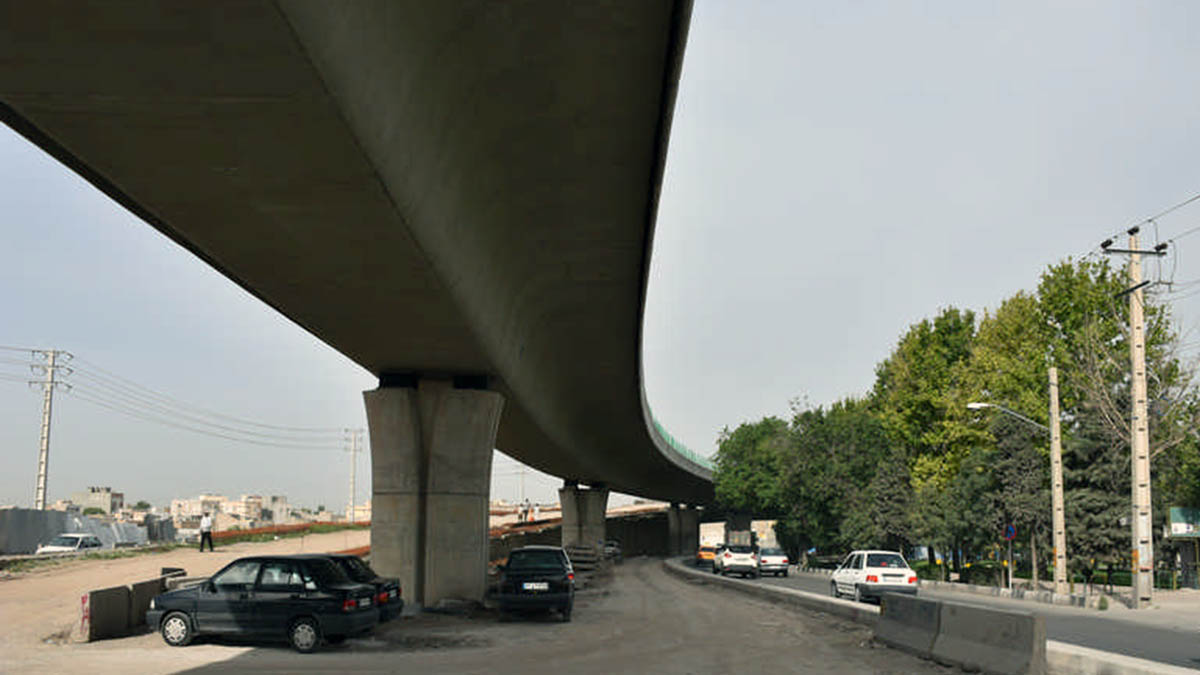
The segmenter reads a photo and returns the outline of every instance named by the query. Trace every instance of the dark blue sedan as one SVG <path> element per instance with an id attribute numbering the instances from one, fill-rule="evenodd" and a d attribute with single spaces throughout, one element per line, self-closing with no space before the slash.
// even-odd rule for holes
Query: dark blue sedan
<path id="1" fill-rule="evenodd" d="M 235 560 L 199 585 L 168 592 L 155 597 L 146 616 L 148 626 L 158 630 L 169 646 L 186 646 L 197 635 L 231 635 L 262 638 L 286 638 L 297 651 L 308 654 L 323 642 L 339 643 L 347 637 L 369 632 L 379 620 L 374 586 L 353 582 L 337 565 L 324 556 L 312 555 L 256 556 Z"/>

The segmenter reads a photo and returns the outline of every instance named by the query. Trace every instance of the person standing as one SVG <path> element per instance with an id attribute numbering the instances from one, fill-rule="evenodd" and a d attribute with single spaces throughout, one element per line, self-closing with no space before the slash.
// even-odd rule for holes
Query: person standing
<path id="1" fill-rule="evenodd" d="M 205 542 L 207 542 L 211 553 L 214 549 L 212 535 L 212 519 L 207 511 L 202 516 L 200 523 L 200 552 L 204 551 Z"/>

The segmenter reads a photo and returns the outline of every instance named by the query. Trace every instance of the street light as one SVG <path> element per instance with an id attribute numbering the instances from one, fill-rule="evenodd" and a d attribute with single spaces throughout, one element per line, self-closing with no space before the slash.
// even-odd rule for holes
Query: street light
<path id="1" fill-rule="evenodd" d="M 1005 406 L 993 403 L 981 402 L 970 402 L 966 404 L 967 409 L 976 410 L 994 408 L 1034 426 L 1050 434 L 1050 448 L 1052 477 L 1052 525 L 1055 563 L 1054 570 L 1054 594 L 1067 595 L 1069 590 L 1066 578 L 1066 549 L 1061 438 L 1059 426 L 1058 383 L 1056 367 L 1049 367 L 1050 418 L 1051 428 Z M 1010 562 L 1009 574 L 1011 587 L 1012 566 Z"/>

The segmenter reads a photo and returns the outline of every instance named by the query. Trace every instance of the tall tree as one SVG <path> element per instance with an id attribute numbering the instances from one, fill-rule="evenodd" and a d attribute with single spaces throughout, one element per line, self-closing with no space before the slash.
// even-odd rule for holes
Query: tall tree
<path id="1" fill-rule="evenodd" d="M 718 503 L 727 508 L 762 515 L 772 515 L 782 510 L 783 506 L 780 497 L 780 475 L 783 457 L 788 445 L 788 427 L 786 422 L 776 417 L 767 417 L 755 423 L 743 423 L 731 432 L 726 428 L 721 432 L 714 476 L 714 486 Z"/>

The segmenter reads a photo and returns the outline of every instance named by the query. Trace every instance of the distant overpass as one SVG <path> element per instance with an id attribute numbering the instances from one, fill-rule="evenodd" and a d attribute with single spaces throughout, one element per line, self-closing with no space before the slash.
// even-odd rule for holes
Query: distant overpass
<path id="1" fill-rule="evenodd" d="M 711 464 L 670 439 L 652 416 L 643 387 L 642 324 L 657 205 L 691 5 L 685 0 L 586 2 L 261 1 L 76 3 L 3 1 L 0 7 L 0 115 L 3 121 L 236 283 L 380 378 L 380 389 L 366 394 L 372 436 L 375 512 L 418 513 L 417 520 L 380 526 L 374 537 L 397 531 L 404 560 L 450 549 L 474 550 L 476 542 L 435 542 L 447 522 L 464 523 L 462 495 L 478 498 L 479 446 L 493 447 L 567 481 L 677 502 L 704 504 L 713 499 Z"/>

